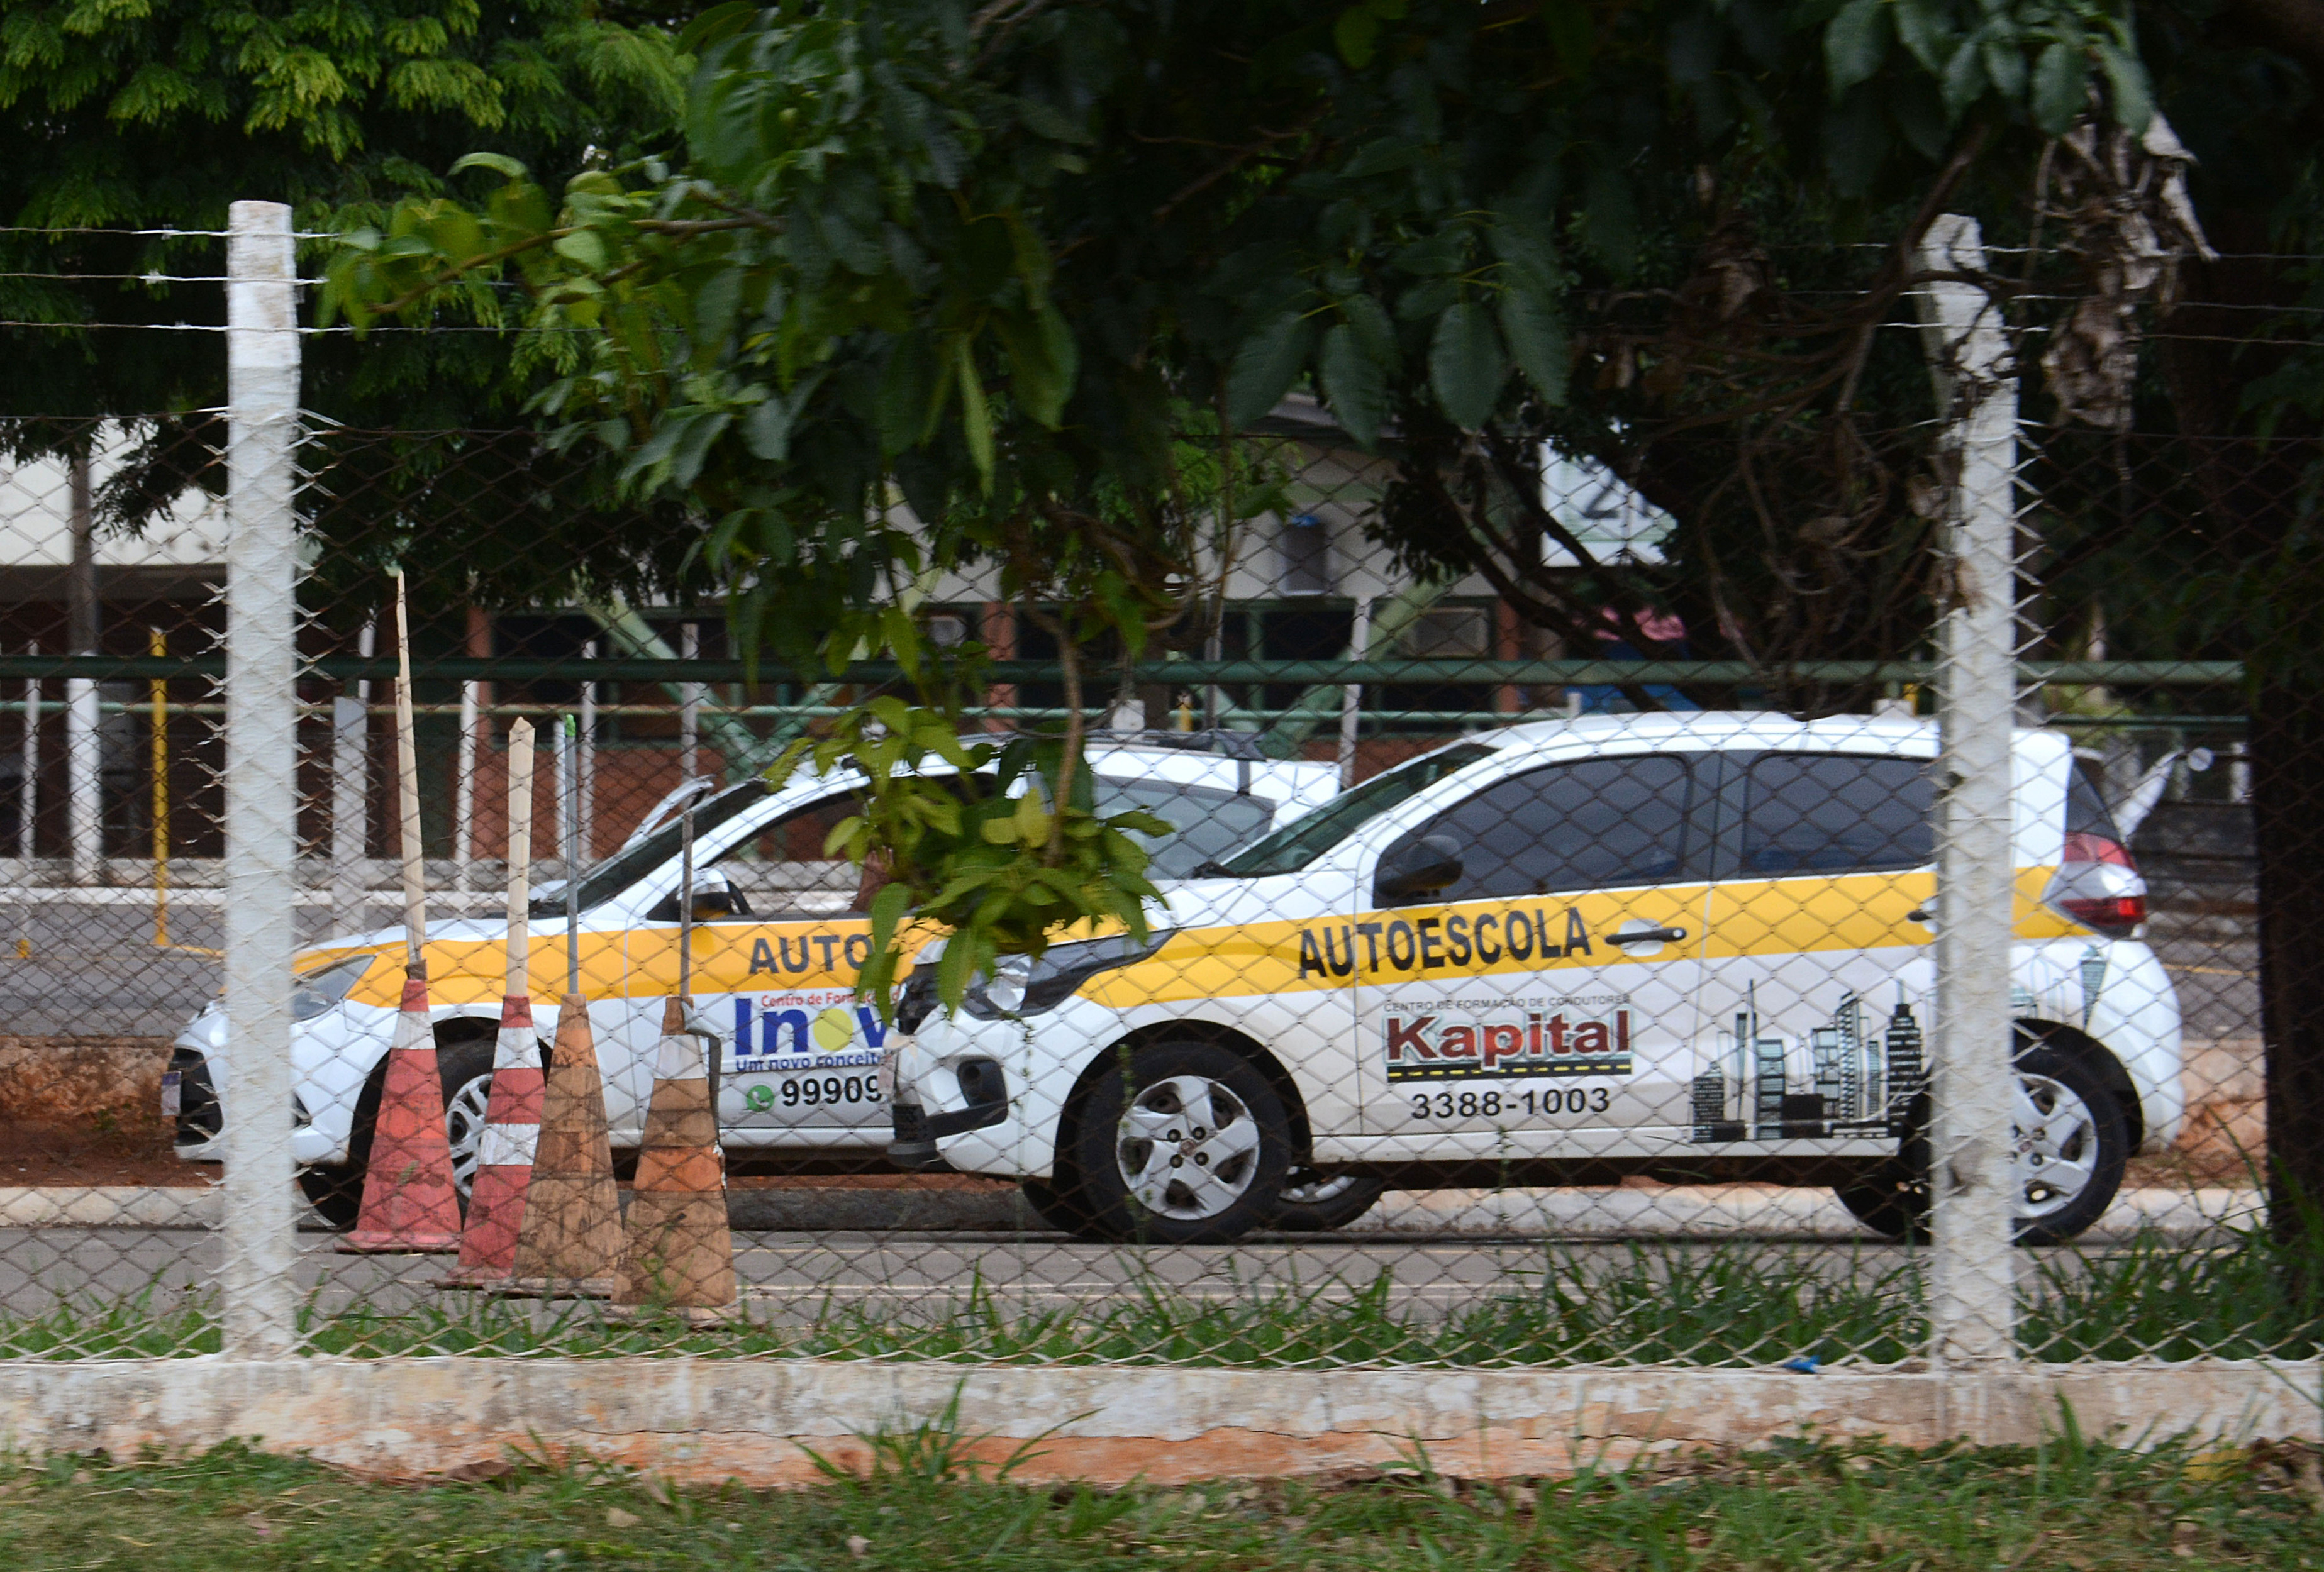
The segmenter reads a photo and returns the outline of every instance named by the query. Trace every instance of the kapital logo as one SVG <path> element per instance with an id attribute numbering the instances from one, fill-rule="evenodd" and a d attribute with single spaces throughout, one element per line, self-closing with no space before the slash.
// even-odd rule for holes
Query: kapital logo
<path id="1" fill-rule="evenodd" d="M 1468 1014 L 1451 1009 L 1422 1009 L 1393 1002 L 1385 1006 L 1382 1017 L 1387 1078 L 1391 1081 L 1504 1077 L 1626 1074 L 1631 1071 L 1631 1015 L 1627 996 L 1600 996 L 1586 999 L 1515 1001 L 1484 1013 Z"/>

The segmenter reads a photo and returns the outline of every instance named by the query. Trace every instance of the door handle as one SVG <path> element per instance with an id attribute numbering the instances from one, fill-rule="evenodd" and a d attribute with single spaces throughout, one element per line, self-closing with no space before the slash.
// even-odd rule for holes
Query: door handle
<path id="1" fill-rule="evenodd" d="M 1617 931 L 1602 935 L 1608 942 L 1618 945 L 1651 942 L 1655 943 L 1681 942 L 1688 938 L 1688 931 L 1682 927 L 1655 927 Z"/>

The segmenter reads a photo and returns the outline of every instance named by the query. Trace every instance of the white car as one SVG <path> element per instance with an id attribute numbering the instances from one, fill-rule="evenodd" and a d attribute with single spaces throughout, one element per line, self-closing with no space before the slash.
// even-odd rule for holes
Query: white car
<path id="1" fill-rule="evenodd" d="M 823 851 L 830 827 L 858 811 L 860 777 L 798 775 L 777 790 L 756 777 L 721 791 L 698 782 L 694 990 L 697 1018 L 717 1039 L 715 1066 L 723 1144 L 787 1163 L 879 1158 L 890 1140 L 891 1119 L 876 1071 L 888 1033 L 876 1009 L 853 997 L 857 970 L 870 954 L 869 919 L 856 906 L 858 870 Z M 328 940 L 302 953 L 293 1009 L 294 1152 L 309 1197 L 336 1223 L 354 1221 L 402 981 L 402 927 Z M 675 987 L 680 834 L 673 793 L 619 851 L 585 874 L 579 889 L 582 974 L 617 1151 L 640 1142 L 663 1000 Z M 1331 801 L 1339 779 L 1333 765 L 1265 758 L 1250 736 L 1161 732 L 1094 737 L 1086 753 L 1100 813 L 1146 808 L 1176 829 L 1152 845 L 1157 882 L 1178 878 Z M 465 1192 L 486 1114 L 504 964 L 505 919 L 431 923 L 425 958 L 456 1173 Z M 164 1093 L 181 1160 L 215 1160 L 223 1154 L 217 1067 L 232 1047 L 224 1009 L 213 1001 L 178 1036 Z M 549 1041 L 566 983 L 564 893 L 548 886 L 531 904 L 531 983 L 539 1034 Z"/>
<path id="2" fill-rule="evenodd" d="M 1017 1179 L 1051 1218 L 1090 1236 L 1221 1243 L 1258 1227 L 1325 1227 L 1358 1216 L 1388 1181 L 1399 1185 L 1602 1182 L 1628 1174 L 1831 1185 L 1876 1229 L 1903 1236 L 1924 1226 L 1927 1057 L 1933 980 L 1932 725 L 1909 721 L 1694 712 L 1521 724 L 1470 737 L 1382 774 L 1226 861 L 1225 874 L 1173 887 L 1149 944 L 1114 936 L 1058 944 L 1034 963 L 1010 962 L 950 1017 L 936 1010 L 926 961 L 906 990 L 895 1105 L 899 1162 Z M 2132 1152 L 2167 1147 L 2181 1120 L 2180 1007 L 2166 971 L 2136 933 L 2144 917 L 2144 881 L 2062 735 L 2029 730 L 2015 740 L 2016 1115 L 2013 1144 L 2021 1237 L 2070 1239 L 2105 1210 Z"/>

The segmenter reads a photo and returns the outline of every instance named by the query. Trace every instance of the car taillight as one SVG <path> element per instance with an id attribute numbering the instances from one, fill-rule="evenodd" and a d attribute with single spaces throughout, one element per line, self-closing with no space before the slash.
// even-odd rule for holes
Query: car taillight
<path id="1" fill-rule="evenodd" d="M 2069 897 L 2057 902 L 2061 909 L 2076 921 L 2115 938 L 2126 937 L 2147 918 L 2145 896 L 2141 894 L 2092 897 Z"/>
<path id="2" fill-rule="evenodd" d="M 2093 863 L 2120 867 L 2135 871 L 2136 865 L 2127 847 L 2110 837 L 2087 832 L 2069 832 L 2064 838 L 2061 863 Z"/>

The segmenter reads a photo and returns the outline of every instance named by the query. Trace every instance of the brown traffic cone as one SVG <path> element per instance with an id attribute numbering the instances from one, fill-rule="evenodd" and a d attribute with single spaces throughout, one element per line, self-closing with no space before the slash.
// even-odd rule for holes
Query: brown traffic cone
<path id="1" fill-rule="evenodd" d="M 695 1323 L 732 1318 L 740 1309 L 717 1130 L 701 1039 L 686 1032 L 684 1000 L 674 997 L 667 1001 L 656 1073 L 632 1194 L 625 1222 L 626 1246 L 614 1303 L 664 1308 Z"/>
<path id="2" fill-rule="evenodd" d="M 605 1297 L 613 1289 L 623 1244 L 603 1086 L 585 1000 L 576 992 L 562 1000 L 546 1086 L 538 1142 L 510 1279 L 488 1286 L 503 1292 L 555 1297 Z"/>
<path id="3" fill-rule="evenodd" d="M 396 1023 L 366 1170 L 357 1227 L 336 1244 L 342 1254 L 447 1253 L 459 1249 L 461 1226 L 426 985 L 420 979 L 408 976 Z"/>

